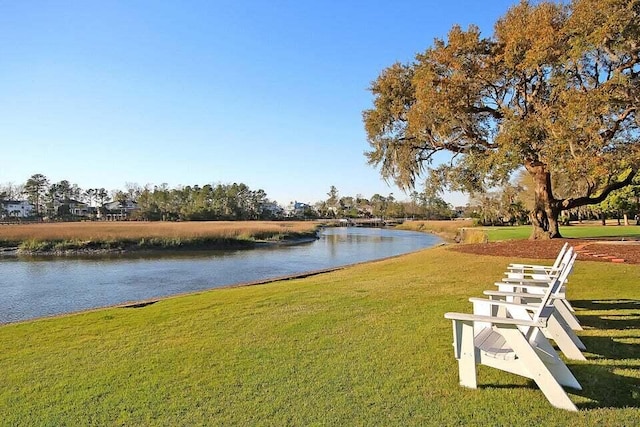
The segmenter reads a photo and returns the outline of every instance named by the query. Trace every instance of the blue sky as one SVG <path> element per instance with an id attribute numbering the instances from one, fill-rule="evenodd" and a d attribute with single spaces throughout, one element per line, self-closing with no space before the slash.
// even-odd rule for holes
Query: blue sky
<path id="1" fill-rule="evenodd" d="M 331 184 L 343 195 L 393 194 L 398 200 L 407 198 L 399 189 L 382 181 L 377 170 L 367 164 L 363 153 L 369 148 L 360 116 L 363 110 L 371 107 L 372 97 L 367 88 L 383 69 L 397 61 L 407 62 L 430 45 L 435 37 L 445 37 L 452 25 L 478 24 L 484 34 L 491 35 L 493 23 L 516 1 L 347 1 L 295 0 L 287 1 L 8 1 L 0 0 L 0 183 L 23 183 L 34 173 L 43 173 L 53 182 L 66 179 L 84 188 L 124 189 L 126 183 L 183 185 L 242 182 L 254 189 L 263 188 L 269 197 L 284 205 L 294 200 L 310 202 L 326 199 Z M 445 199 L 455 204 L 465 203 L 466 197 L 446 195 Z"/>

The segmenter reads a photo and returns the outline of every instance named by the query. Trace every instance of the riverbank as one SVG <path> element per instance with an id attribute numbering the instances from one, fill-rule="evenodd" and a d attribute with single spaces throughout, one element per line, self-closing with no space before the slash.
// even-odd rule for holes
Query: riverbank
<path id="1" fill-rule="evenodd" d="M 82 256 L 116 254 L 136 252 L 212 250 L 242 249 L 271 244 L 295 244 L 311 241 L 317 238 L 318 228 L 317 224 L 306 222 L 286 222 L 249 221 L 245 222 L 211 222 L 165 223 L 136 222 L 110 223 L 103 222 L 31 224 L 27 225 L 13 225 L 0 228 L 0 256 Z"/>
<path id="2" fill-rule="evenodd" d="M 161 222 L 100 222 L 16 224 L 0 228 L 0 257 L 15 256 L 46 256 L 50 257 L 69 256 L 99 256 L 117 254 L 155 252 L 248 249 L 268 245 L 281 245 L 306 243 L 317 239 L 320 227 L 328 225 L 315 222 L 301 221 L 284 222 L 280 221 L 222 221 L 218 222 L 185 222 L 181 223 Z M 460 242 L 461 236 L 460 230 L 471 225 L 471 221 L 406 221 L 394 229 L 423 232 L 433 234 L 450 243 Z"/>
<path id="3" fill-rule="evenodd" d="M 311 271 L 375 260 L 412 252 L 436 245 L 439 239 L 429 234 L 385 229 L 361 228 L 324 228 L 319 239 L 307 244 L 273 243 L 259 246 L 251 250 L 234 250 L 164 251 L 138 252 L 100 256 L 47 257 L 42 256 L 0 260 L 3 273 L 0 290 L 5 297 L 0 300 L 0 323 L 9 322 L 120 304 L 130 301 L 141 301 L 153 298 L 294 275 Z"/>
<path id="4" fill-rule="evenodd" d="M 443 318 L 444 311 L 470 311 L 469 296 L 479 296 L 515 258 L 466 254 L 452 251 L 450 246 L 430 249 L 388 260 L 373 262 L 311 277 L 242 288 L 226 288 L 163 300 L 154 304 L 109 309 L 0 327 L 0 362 L 5 380 L 0 383 L 0 417 L 8 425 L 50 424 L 55 425 L 120 424 L 132 425 L 265 424 L 465 425 L 470 424 L 633 425 L 637 416 L 640 351 L 632 338 L 640 334 L 635 291 L 640 266 L 578 261 L 567 293 L 587 329 L 579 334 L 588 348 L 587 361 L 568 364 L 584 388 L 569 395 L 581 410 L 577 414 L 553 409 L 531 381 L 489 368 L 479 369 L 481 389 L 471 390 L 458 386 L 457 366 L 451 345 L 451 323 Z"/>
<path id="5" fill-rule="evenodd" d="M 408 220 L 395 227 L 396 229 L 431 233 L 450 243 L 459 243 L 468 241 L 468 236 L 463 236 L 462 230 L 473 226 L 473 221 L 469 220 L 457 220 L 453 221 L 447 220 Z"/>

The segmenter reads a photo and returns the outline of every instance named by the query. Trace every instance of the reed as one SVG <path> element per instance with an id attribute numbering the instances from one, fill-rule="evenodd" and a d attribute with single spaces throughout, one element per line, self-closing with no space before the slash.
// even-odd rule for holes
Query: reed
<path id="1" fill-rule="evenodd" d="M 316 224 L 311 222 L 287 222 L 253 221 L 239 222 L 226 221 L 222 222 L 89 222 L 23 224 L 4 226 L 0 227 L 0 240 L 16 240 L 37 239 L 41 240 L 102 239 L 136 239 L 146 237 L 236 237 L 242 235 L 253 235 L 269 236 L 279 234 L 309 232 L 315 230 Z"/>
<path id="2" fill-rule="evenodd" d="M 226 221 L 224 222 L 97 222 L 20 224 L 0 227 L 0 247 L 17 246 L 26 251 L 89 249 L 93 248 L 106 249 L 136 246 L 144 248 L 195 246 L 202 246 L 221 243 L 264 240 L 279 240 L 313 235 L 318 225 L 312 222 L 281 222 L 259 221 L 236 222 Z"/>
<path id="3" fill-rule="evenodd" d="M 397 227 L 399 229 L 434 233 L 448 240 L 455 240 L 459 235 L 461 229 L 473 226 L 473 220 L 454 220 L 456 221 L 444 220 L 425 221 L 419 220 L 421 221 L 406 221 Z"/>

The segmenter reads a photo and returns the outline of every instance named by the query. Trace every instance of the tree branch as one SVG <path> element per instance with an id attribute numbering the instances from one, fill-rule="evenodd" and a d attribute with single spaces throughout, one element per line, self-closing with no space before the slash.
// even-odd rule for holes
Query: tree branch
<path id="1" fill-rule="evenodd" d="M 468 108 L 468 112 L 471 113 L 489 113 L 493 118 L 497 119 L 501 119 L 504 117 L 502 113 L 499 110 L 486 106 L 487 105 L 479 107 L 472 106 Z"/>
<path id="2" fill-rule="evenodd" d="M 624 180 L 611 183 L 604 188 L 598 196 L 590 197 L 589 196 L 576 198 L 568 198 L 560 201 L 561 208 L 566 210 L 581 206 L 595 204 L 599 203 L 605 200 L 609 194 L 613 191 L 623 188 L 631 183 L 638 172 L 636 168 L 632 169 Z"/>
<path id="3" fill-rule="evenodd" d="M 612 128 L 605 131 L 601 132 L 600 136 L 606 141 L 611 140 L 615 135 L 619 128 L 621 123 L 629 117 L 632 113 L 636 111 L 636 106 L 629 106 L 626 110 L 622 112 L 614 122 Z"/>

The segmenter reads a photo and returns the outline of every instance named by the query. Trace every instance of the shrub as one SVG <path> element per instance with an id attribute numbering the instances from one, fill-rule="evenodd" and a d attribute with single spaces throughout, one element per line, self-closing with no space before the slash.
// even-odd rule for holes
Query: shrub
<path id="1" fill-rule="evenodd" d="M 488 243 L 488 237 L 486 233 L 480 230 L 465 228 L 461 228 L 457 237 L 456 240 L 461 243 Z"/>

